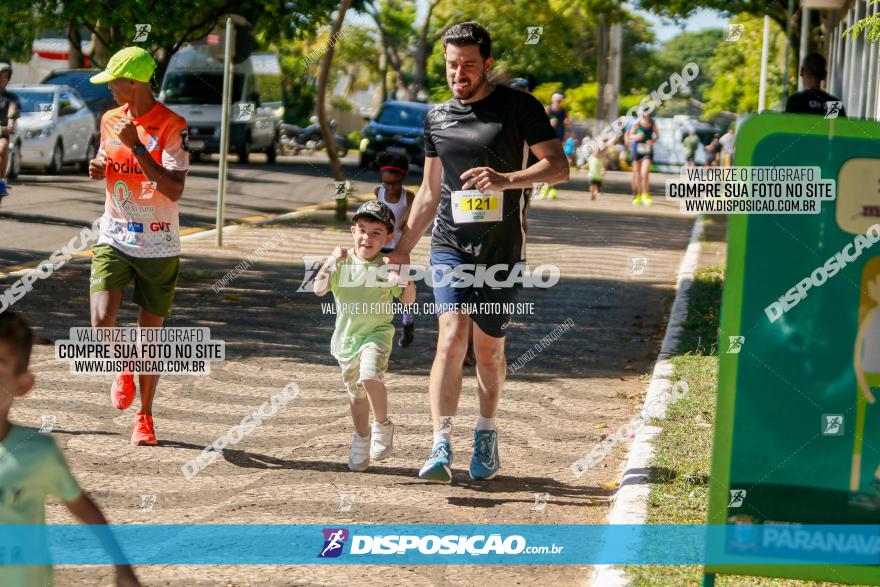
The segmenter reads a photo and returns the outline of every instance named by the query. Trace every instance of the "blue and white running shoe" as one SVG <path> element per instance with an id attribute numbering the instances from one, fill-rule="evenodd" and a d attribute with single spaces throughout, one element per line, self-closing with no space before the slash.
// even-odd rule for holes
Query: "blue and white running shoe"
<path id="1" fill-rule="evenodd" d="M 0 197 L 2 197 L 8 195 L 8 191 L 6 182 L 4 180 L 0 180 Z"/>
<path id="2" fill-rule="evenodd" d="M 500 462 L 497 443 L 497 432 L 493 430 L 476 430 L 474 440 L 474 450 L 469 470 L 471 478 L 475 480 L 488 480 L 494 478 L 497 474 L 500 466 Z"/>
<path id="3" fill-rule="evenodd" d="M 439 483 L 451 483 L 452 477 L 451 465 L 452 459 L 452 453 L 449 441 L 444 440 L 434 444 L 431 452 L 425 464 L 419 472 L 419 478 L 432 482 Z"/>

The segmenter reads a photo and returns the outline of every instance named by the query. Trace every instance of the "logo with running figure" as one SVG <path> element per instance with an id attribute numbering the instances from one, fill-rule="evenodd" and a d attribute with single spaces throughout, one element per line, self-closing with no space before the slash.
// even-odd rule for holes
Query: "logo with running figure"
<path id="1" fill-rule="evenodd" d="M 322 551 L 318 554 L 319 558 L 334 558 L 338 557 L 342 554 L 344 545 L 349 536 L 349 530 L 342 528 L 324 528 L 322 531 L 324 538 Z"/>
<path id="2" fill-rule="evenodd" d="M 41 424 L 38 432 L 45 433 L 51 433 L 54 429 L 57 423 L 57 419 L 55 415 L 41 415 Z"/>
<path id="3" fill-rule="evenodd" d="M 642 275 L 647 267 L 648 263 L 648 259 L 645 257 L 631 257 L 631 274 L 634 276 L 638 276 Z"/>
<path id="4" fill-rule="evenodd" d="M 842 436 L 844 433 L 844 416 L 841 414 L 822 414 L 822 423 L 821 432 L 823 436 Z"/>
<path id="5" fill-rule="evenodd" d="M 728 354 L 739 354 L 744 344 L 745 340 L 745 336 L 729 336 L 729 341 Z"/>
<path id="6" fill-rule="evenodd" d="M 143 23 L 145 24 L 136 24 L 135 32 L 134 36 L 131 41 L 138 43 L 146 41 L 151 31 L 151 24 Z"/>
<path id="7" fill-rule="evenodd" d="M 824 117 L 826 119 L 836 119 L 839 115 L 843 107 L 843 101 L 829 101 L 824 103 L 826 113 Z"/>
<path id="8" fill-rule="evenodd" d="M 333 198 L 337 199 L 346 199 L 351 189 L 350 182 L 346 180 L 347 181 L 334 181 L 334 187 L 335 189 Z"/>
<path id="9" fill-rule="evenodd" d="M 739 41 L 742 37 L 744 32 L 744 24 L 729 24 L 727 34 L 725 38 L 725 42 L 735 42 Z"/>
<path id="10" fill-rule="evenodd" d="M 527 27 L 527 36 L 525 44 L 538 44 L 543 33 L 543 27 Z"/>
<path id="11" fill-rule="evenodd" d="M 747 494 L 747 490 L 730 490 L 729 492 L 730 496 L 729 505 L 728 507 L 734 508 L 735 507 L 737 508 L 742 506 Z"/>

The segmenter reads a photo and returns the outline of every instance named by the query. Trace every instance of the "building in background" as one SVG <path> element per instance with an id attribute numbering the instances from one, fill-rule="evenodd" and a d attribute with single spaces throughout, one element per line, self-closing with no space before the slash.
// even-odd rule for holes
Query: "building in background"
<path id="1" fill-rule="evenodd" d="M 828 76 L 825 90 L 842 100 L 848 116 L 854 118 L 880 120 L 880 102 L 878 88 L 880 81 L 880 43 L 868 43 L 861 34 L 857 37 L 843 35 L 844 31 L 855 22 L 878 13 L 879 4 L 869 4 L 867 0 L 801 0 L 802 18 L 800 61 L 810 52 L 808 23 L 815 22 L 810 16 L 810 12 L 817 11 L 827 33 L 827 46 L 824 53 L 828 62 Z"/>
<path id="2" fill-rule="evenodd" d="M 67 69 L 69 64 L 70 41 L 66 38 L 43 38 L 34 40 L 32 51 L 32 56 L 29 62 L 25 63 L 13 62 L 14 76 L 13 83 L 28 84 L 40 83 L 52 70 Z M 89 60 L 87 56 L 91 53 L 91 41 L 82 41 L 81 45 L 85 62 L 83 67 L 89 67 Z"/>

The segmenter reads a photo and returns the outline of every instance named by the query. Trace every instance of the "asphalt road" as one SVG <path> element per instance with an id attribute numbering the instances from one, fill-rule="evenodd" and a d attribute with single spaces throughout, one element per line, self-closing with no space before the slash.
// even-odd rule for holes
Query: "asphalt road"
<path id="1" fill-rule="evenodd" d="M 104 212 L 104 182 L 90 180 L 84 172 L 69 167 L 60 175 L 50 175 L 34 170 L 28 170 L 11 183 L 11 195 L 3 200 L 0 206 L 0 270 L 27 263 L 39 263 L 68 241 L 82 227 L 89 225 Z M 248 165 L 239 165 L 235 156 L 230 157 L 225 210 L 227 222 L 251 216 L 283 213 L 305 205 L 327 201 L 335 190 L 325 154 L 318 153 L 310 156 L 279 157 L 275 164 L 268 165 L 263 154 L 255 154 Z M 215 226 L 218 163 L 215 155 L 213 160 L 192 164 L 181 204 L 181 227 Z M 376 171 L 360 172 L 357 168 L 357 153 L 347 155 L 343 162 L 346 176 L 352 181 L 352 188 L 358 193 L 371 190 L 379 179 Z M 413 167 L 408 182 L 417 183 L 421 180 L 421 168 Z"/>

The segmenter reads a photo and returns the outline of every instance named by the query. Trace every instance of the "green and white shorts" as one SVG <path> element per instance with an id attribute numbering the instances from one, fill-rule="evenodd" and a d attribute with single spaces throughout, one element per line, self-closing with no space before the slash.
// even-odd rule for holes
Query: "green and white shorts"
<path id="1" fill-rule="evenodd" d="M 93 254 L 90 281 L 90 293 L 112 290 L 124 290 L 130 282 L 134 281 L 134 302 L 148 312 L 161 317 L 170 317 L 180 266 L 180 257 L 142 258 L 132 257 L 107 244 L 99 244 L 92 247 Z"/>
<path id="2" fill-rule="evenodd" d="M 375 380 L 380 382 L 384 381 L 384 374 L 387 369 L 390 351 L 385 349 L 374 343 L 368 342 L 361 347 L 356 355 L 347 360 L 338 360 L 339 364 L 342 370 L 342 380 L 351 398 L 361 399 L 367 397 L 366 391 L 363 385 L 363 380 Z"/>

